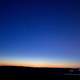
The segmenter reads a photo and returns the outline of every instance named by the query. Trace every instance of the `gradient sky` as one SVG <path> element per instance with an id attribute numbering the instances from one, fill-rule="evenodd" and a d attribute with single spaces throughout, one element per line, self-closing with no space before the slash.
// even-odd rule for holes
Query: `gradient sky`
<path id="1" fill-rule="evenodd" d="M 57 65 L 63 65 L 68 66 L 75 65 L 80 67 L 80 4 L 79 0 L 0 0 L 0 61 L 11 61 L 11 60 L 15 62 L 15 60 L 19 62 L 23 61 L 22 63 L 24 62 L 26 65 L 26 62 L 32 62 L 37 64 L 40 63 L 45 63 Z"/>

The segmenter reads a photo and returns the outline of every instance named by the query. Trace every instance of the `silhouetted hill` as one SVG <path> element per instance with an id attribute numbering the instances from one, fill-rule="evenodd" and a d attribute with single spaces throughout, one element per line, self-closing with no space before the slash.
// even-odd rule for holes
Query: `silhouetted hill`
<path id="1" fill-rule="evenodd" d="M 0 79 L 1 80 L 1 78 L 6 78 L 4 79 L 8 78 L 12 78 L 10 79 L 15 78 L 27 78 L 25 79 L 30 78 L 28 79 L 33 78 L 34 79 L 35 78 L 39 79 L 40 78 L 42 79 L 45 78 L 49 79 L 54 78 L 58 79 L 57 78 L 59 79 L 65 77 L 63 78 L 68 78 L 75 77 L 73 78 L 77 77 L 75 76 L 80 77 L 80 75 L 78 75 L 74 76 L 76 75 L 67 75 L 70 73 L 76 74 L 75 73 L 79 74 L 80 72 L 79 73 L 78 72 L 78 71 L 76 68 L 74 73 L 73 72 L 74 71 L 71 72 L 71 68 L 45 68 L 47 67 L 44 68 L 30 67 L 14 66 L 0 66 Z"/>

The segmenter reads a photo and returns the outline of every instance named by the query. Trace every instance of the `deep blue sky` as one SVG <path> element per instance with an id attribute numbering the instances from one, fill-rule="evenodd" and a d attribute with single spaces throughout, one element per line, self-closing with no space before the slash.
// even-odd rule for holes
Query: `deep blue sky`
<path id="1" fill-rule="evenodd" d="M 30 59 L 34 60 L 35 59 L 52 61 L 58 62 L 60 61 L 64 63 L 68 62 L 79 63 L 80 61 L 80 4 L 79 0 L 0 0 L 0 57 L 1 59 L 5 58 L 12 59 L 10 58 L 17 59 Z"/>

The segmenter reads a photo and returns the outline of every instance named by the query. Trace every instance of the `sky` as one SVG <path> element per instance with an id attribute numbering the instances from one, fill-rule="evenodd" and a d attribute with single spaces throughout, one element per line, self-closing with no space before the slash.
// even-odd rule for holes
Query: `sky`
<path id="1" fill-rule="evenodd" d="M 0 64 L 11 64 L 22 65 L 31 65 L 33 64 L 35 66 L 53 66 L 72 67 L 80 67 L 80 1 L 78 0 L 0 0 Z"/>

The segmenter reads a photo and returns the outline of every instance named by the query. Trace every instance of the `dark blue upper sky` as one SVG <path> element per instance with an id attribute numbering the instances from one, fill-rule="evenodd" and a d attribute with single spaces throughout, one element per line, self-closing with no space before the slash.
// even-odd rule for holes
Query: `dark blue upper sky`
<path id="1" fill-rule="evenodd" d="M 53 61 L 61 61 L 65 63 L 66 62 L 79 62 L 80 60 L 80 4 L 79 0 L 0 0 L 0 58 L 4 58 L 2 57 L 9 58 L 17 58 L 22 59 L 26 58 L 35 59 L 39 58 L 40 59 L 45 59 Z"/>

